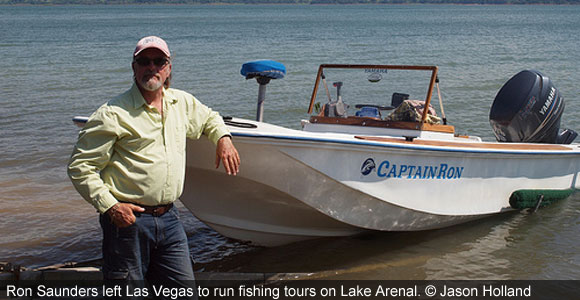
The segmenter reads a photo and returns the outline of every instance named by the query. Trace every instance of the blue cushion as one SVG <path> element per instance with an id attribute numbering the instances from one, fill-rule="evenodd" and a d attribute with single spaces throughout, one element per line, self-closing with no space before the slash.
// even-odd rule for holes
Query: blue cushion
<path id="1" fill-rule="evenodd" d="M 286 69 L 284 65 L 278 62 L 270 60 L 256 60 L 258 61 L 253 61 L 243 64 L 241 71 L 241 75 L 245 76 L 247 80 L 248 79 L 260 76 L 272 79 L 279 79 L 283 78 L 286 73 Z"/>
<path id="2" fill-rule="evenodd" d="M 363 117 L 367 117 L 380 118 L 380 114 L 378 109 L 374 107 L 370 107 L 364 106 L 366 107 L 362 107 L 359 111 L 356 112 L 356 116 Z"/>

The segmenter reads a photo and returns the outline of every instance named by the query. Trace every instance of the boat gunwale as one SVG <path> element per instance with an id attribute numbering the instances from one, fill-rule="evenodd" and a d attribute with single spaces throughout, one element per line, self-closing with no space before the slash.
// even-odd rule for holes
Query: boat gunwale
<path id="1" fill-rule="evenodd" d="M 300 135 L 281 135 L 263 132 L 255 133 L 240 131 L 231 131 L 232 137 L 250 138 L 269 139 L 293 141 L 314 142 L 320 142 L 336 144 L 366 146 L 370 146 L 384 148 L 389 148 L 441 152 L 466 153 L 483 154 L 504 154 L 521 156 L 556 155 L 575 155 L 580 156 L 580 145 L 576 144 L 571 144 L 567 150 L 554 150 L 550 151 L 542 150 L 531 150 L 515 149 L 510 151 L 504 148 L 467 148 L 454 145 L 455 142 L 450 141 L 447 145 L 435 146 L 408 143 L 404 143 L 404 138 L 401 138 L 401 142 L 383 141 L 377 141 L 357 139 L 355 135 L 349 135 L 350 138 L 341 139 L 336 137 L 319 137 Z M 507 149 L 511 145 L 521 145 L 523 144 L 506 144 Z M 476 142 L 474 144 L 480 143 L 485 144 L 492 144 L 494 143 Z M 457 142 L 459 145 L 463 142 Z"/>
<path id="2" fill-rule="evenodd" d="M 389 142 L 409 144 L 414 144 L 434 146 L 448 146 L 466 148 L 491 149 L 502 149 L 525 150 L 535 150 L 574 151 L 571 147 L 559 144 L 549 144 L 527 143 L 501 143 L 479 142 L 473 142 L 469 143 L 465 142 L 458 142 L 454 141 L 452 142 L 436 140 L 414 139 L 411 141 L 404 139 L 393 137 L 361 136 L 356 135 L 355 138 L 363 140 L 367 140 L 383 142 Z"/>

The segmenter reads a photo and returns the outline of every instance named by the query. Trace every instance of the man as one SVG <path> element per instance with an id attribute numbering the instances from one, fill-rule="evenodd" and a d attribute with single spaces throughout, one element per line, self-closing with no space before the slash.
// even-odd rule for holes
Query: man
<path id="1" fill-rule="evenodd" d="M 236 175 L 239 171 L 240 158 L 222 118 L 190 94 L 176 89 L 169 88 L 172 65 L 170 51 L 165 41 L 155 35 L 140 39 L 134 51 L 132 66 L 135 84 L 129 90 L 106 103 L 94 112 L 81 132 L 68 165 L 68 174 L 79 193 L 98 210 L 103 234 L 103 273 L 105 280 L 118 279 L 122 280 L 153 281 L 169 280 L 175 282 L 192 284 L 194 278 L 186 235 L 173 203 L 182 194 L 185 172 L 185 137 L 196 139 L 203 134 L 216 144 L 216 169 L 222 161 L 227 174 Z"/>

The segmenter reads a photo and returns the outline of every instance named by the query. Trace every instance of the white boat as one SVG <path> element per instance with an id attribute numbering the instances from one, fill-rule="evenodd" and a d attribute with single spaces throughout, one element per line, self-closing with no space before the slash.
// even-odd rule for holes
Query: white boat
<path id="1" fill-rule="evenodd" d="M 537 195 L 550 196 L 552 191 L 561 191 L 560 198 L 567 196 L 580 186 L 577 179 L 580 168 L 580 144 L 512 143 L 484 142 L 478 137 L 456 136 L 453 126 L 426 123 L 427 113 L 417 122 L 387 121 L 375 116 L 324 116 L 322 112 L 302 121 L 302 130 L 290 129 L 262 122 L 235 118 L 227 122 L 243 162 L 238 176 L 229 176 L 213 166 L 215 147 L 206 139 L 188 142 L 186 184 L 182 202 L 202 221 L 225 236 L 267 246 L 274 246 L 317 237 L 346 236 L 368 230 L 391 231 L 406 231 L 436 229 L 515 209 L 509 198 L 518 190 L 543 190 L 539 193 L 531 193 L 535 205 Z M 437 67 L 348 65 L 320 65 L 309 109 L 312 114 L 321 82 L 335 69 L 347 69 L 360 72 L 369 82 L 391 75 L 391 70 L 413 70 L 427 72 L 429 83 L 424 101 L 429 103 L 436 83 Z M 340 98 L 326 105 L 331 108 L 341 105 Z"/>
<path id="2" fill-rule="evenodd" d="M 456 135 L 453 125 L 436 124 L 439 119 L 427 109 L 416 111 L 403 93 L 394 93 L 394 102 L 403 101 L 408 111 L 420 113 L 417 120 L 400 120 L 401 106 L 387 119 L 383 114 L 391 107 L 367 104 L 369 93 L 384 87 L 411 89 L 418 77 L 425 76 L 422 104 L 428 108 L 437 83 L 437 66 L 353 65 L 320 65 L 308 111 L 311 117 L 301 122 L 302 130 L 289 129 L 259 121 L 234 118 L 227 122 L 242 160 L 242 166 L 237 176 L 229 176 L 214 167 L 215 146 L 205 138 L 188 141 L 186 184 L 181 200 L 194 215 L 224 236 L 266 246 L 274 246 L 313 238 L 351 235 L 370 230 L 387 231 L 410 231 L 436 229 L 515 209 L 536 206 L 569 196 L 580 184 L 578 177 L 580 170 L 580 144 L 570 144 L 576 134 L 572 131 L 559 129 L 559 121 L 564 102 L 549 80 L 540 73 L 527 71 L 515 76 L 499 92 L 493 105 L 500 115 L 491 121 L 498 139 L 510 142 L 486 142 L 477 137 Z M 260 89 L 257 120 L 260 120 L 266 85 L 270 79 L 281 77 L 285 70 L 269 60 L 247 63 L 244 76 L 258 78 Z M 342 81 L 345 98 L 352 99 L 364 94 L 356 116 L 347 115 L 341 92 Z M 326 78 L 338 79 L 336 98 L 332 99 L 326 84 Z M 515 94 L 522 95 L 523 107 L 505 107 L 502 102 L 512 103 Z M 513 124 L 522 116 L 544 116 L 545 119 Z M 421 74 L 411 76 L 408 87 L 396 75 Z M 325 94 L 323 107 L 317 104 L 319 94 Z M 439 98 L 441 118 L 445 121 L 442 104 Z M 505 116 L 508 109 L 516 110 L 509 116 Z M 341 77 L 340 71 L 346 71 L 346 77 Z"/>

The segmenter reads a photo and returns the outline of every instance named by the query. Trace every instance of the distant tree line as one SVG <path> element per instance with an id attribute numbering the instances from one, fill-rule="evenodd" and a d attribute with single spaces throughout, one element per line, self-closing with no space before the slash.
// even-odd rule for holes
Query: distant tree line
<path id="1" fill-rule="evenodd" d="M 488 4 L 580 4 L 580 0 L 0 0 L 0 5 L 53 5 L 76 4 L 171 4 L 268 4 L 479 4 L 483 5 Z"/>

